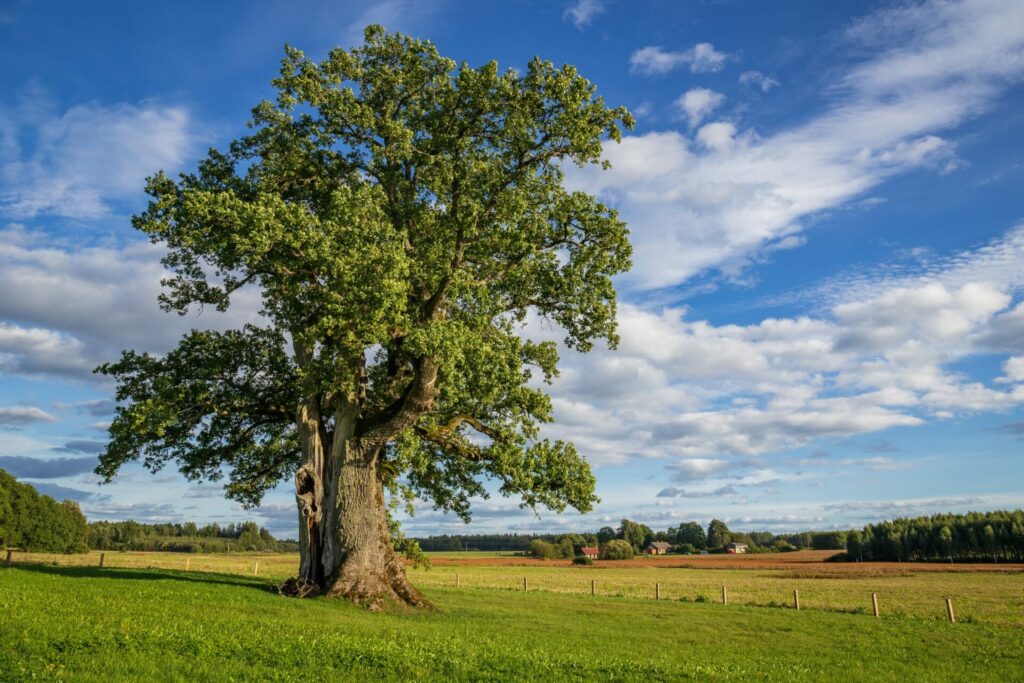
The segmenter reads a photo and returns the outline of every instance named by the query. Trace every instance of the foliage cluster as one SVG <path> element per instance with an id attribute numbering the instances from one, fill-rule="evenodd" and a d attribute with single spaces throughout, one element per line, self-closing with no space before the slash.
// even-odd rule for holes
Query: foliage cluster
<path id="1" fill-rule="evenodd" d="M 634 555 L 633 547 L 628 541 L 621 539 L 612 539 L 600 546 L 600 558 L 606 560 L 623 560 L 632 559 Z"/>
<path id="2" fill-rule="evenodd" d="M 77 503 L 67 500 L 59 503 L 49 496 L 41 495 L 30 484 L 18 482 L 12 475 L 0 468 L 0 547 L 18 547 L 37 552 L 58 552 L 63 553 L 86 552 L 88 548 L 86 541 L 86 520 Z"/>

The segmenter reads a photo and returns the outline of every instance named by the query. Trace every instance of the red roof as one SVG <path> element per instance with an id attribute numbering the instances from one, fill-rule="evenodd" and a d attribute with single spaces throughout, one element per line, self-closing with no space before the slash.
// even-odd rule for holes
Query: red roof
<path id="1" fill-rule="evenodd" d="M 599 547 L 582 547 L 580 552 L 584 555 L 595 555 L 599 554 Z"/>

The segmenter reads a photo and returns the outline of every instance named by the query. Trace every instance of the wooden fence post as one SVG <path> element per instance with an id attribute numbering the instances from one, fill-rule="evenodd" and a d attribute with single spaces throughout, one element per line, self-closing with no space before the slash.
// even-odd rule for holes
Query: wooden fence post
<path id="1" fill-rule="evenodd" d="M 523 588 L 524 592 L 528 592 L 528 577 L 524 576 L 523 579 Z"/>
<path id="2" fill-rule="evenodd" d="M 794 599 L 794 605 L 796 610 L 799 611 L 800 609 L 800 604 L 799 593 L 798 589 L 794 589 L 793 593 Z"/>
<path id="3" fill-rule="evenodd" d="M 6 552 L 6 558 L 5 562 L 7 566 L 12 564 L 12 554 L 13 552 L 11 548 L 8 548 Z"/>
<path id="4" fill-rule="evenodd" d="M 103 569 L 105 562 L 105 553 L 101 553 L 99 561 L 99 567 Z"/>
<path id="5" fill-rule="evenodd" d="M 655 598 L 656 600 L 660 600 L 660 583 L 656 583 Z"/>
<path id="6" fill-rule="evenodd" d="M 591 584 L 591 595 L 594 596 L 596 595 L 596 580 L 592 579 Z"/>
<path id="7" fill-rule="evenodd" d="M 456 572 L 455 581 L 456 587 L 457 589 L 461 587 L 461 583 L 460 574 Z"/>
<path id="8" fill-rule="evenodd" d="M 256 560 L 254 567 L 254 576 L 258 575 L 259 562 L 257 561 Z"/>
<path id="9" fill-rule="evenodd" d="M 187 556 L 185 565 L 185 569 L 187 572 L 190 568 L 190 557 L 188 557 Z"/>
<path id="10" fill-rule="evenodd" d="M 722 585 L 722 602 L 723 606 L 728 604 L 727 590 L 726 586 Z"/>
<path id="11" fill-rule="evenodd" d="M 873 612 L 875 617 L 879 617 L 879 610 L 877 597 L 877 593 L 872 592 L 872 600 Z"/>
<path id="12" fill-rule="evenodd" d="M 946 604 L 948 617 L 951 623 L 956 623 L 956 621 L 952 601 L 950 598 L 946 598 Z"/>

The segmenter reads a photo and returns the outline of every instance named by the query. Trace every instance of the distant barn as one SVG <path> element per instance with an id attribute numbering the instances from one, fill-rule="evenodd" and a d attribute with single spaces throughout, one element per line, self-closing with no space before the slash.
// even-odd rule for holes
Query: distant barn
<path id="1" fill-rule="evenodd" d="M 591 547 L 585 546 L 581 548 L 580 554 L 591 559 L 598 559 L 599 553 L 599 548 L 595 546 Z"/>
<path id="2" fill-rule="evenodd" d="M 743 543 L 731 543 L 726 546 L 727 554 L 743 554 L 747 553 L 748 549 L 747 544 Z"/>
<path id="3" fill-rule="evenodd" d="M 669 543 L 665 542 L 656 541 L 649 544 L 645 549 L 645 553 L 651 555 L 660 555 L 667 554 L 671 546 Z"/>

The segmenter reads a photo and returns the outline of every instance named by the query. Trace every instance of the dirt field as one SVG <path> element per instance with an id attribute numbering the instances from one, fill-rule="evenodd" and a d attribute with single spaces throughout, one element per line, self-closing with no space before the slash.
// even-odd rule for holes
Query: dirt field
<path id="1" fill-rule="evenodd" d="M 860 562 L 827 562 L 838 550 L 803 550 L 787 553 L 724 555 L 675 555 L 638 557 L 631 560 L 609 561 L 596 561 L 593 566 L 605 569 L 658 568 L 671 568 L 749 570 L 790 570 L 799 575 L 817 574 L 862 575 L 904 574 L 926 572 L 1024 572 L 1024 564 L 971 564 Z M 431 557 L 432 564 L 439 566 L 496 566 L 549 567 L 571 566 L 571 560 L 542 560 L 526 557 L 474 556 L 473 552 L 467 552 L 464 557 L 454 557 L 450 553 L 443 557 Z"/>

